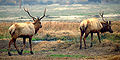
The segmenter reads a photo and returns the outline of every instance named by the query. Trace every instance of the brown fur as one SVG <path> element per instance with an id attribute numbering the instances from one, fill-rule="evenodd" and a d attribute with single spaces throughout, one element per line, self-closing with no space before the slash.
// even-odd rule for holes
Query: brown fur
<path id="1" fill-rule="evenodd" d="M 41 29 L 42 27 L 40 20 L 45 16 L 45 12 L 44 11 L 44 15 L 40 18 L 35 19 L 35 17 L 32 17 L 29 12 L 28 11 L 24 9 L 28 14 L 29 16 L 33 18 L 34 23 L 33 21 L 33 24 L 32 22 L 18 23 L 13 24 L 9 29 L 9 31 L 11 35 L 12 38 L 9 43 L 8 54 L 10 56 L 11 56 L 10 49 L 11 44 L 14 42 L 14 45 L 16 49 L 18 52 L 18 54 L 22 55 L 23 49 L 25 48 L 25 44 L 26 40 L 25 42 L 26 38 L 29 38 L 30 49 L 30 53 L 33 54 L 32 50 L 32 46 L 31 41 L 33 35 L 36 34 L 40 27 Z M 18 37 L 22 37 L 23 39 L 23 44 L 24 44 L 22 49 L 21 52 L 19 50 L 16 45 L 16 40 Z M 46 9 L 45 10 L 46 12 Z"/>
<path id="2" fill-rule="evenodd" d="M 101 32 L 101 33 L 109 31 L 110 33 L 114 33 L 113 32 L 111 28 L 111 22 L 109 21 L 103 22 L 99 22 L 99 20 L 95 18 L 96 19 L 92 18 L 94 20 L 89 19 L 82 21 L 80 25 L 81 34 L 80 39 L 80 50 L 82 47 L 82 36 L 84 35 L 84 38 L 83 38 L 85 49 L 86 47 L 86 42 L 85 41 L 87 37 L 89 34 L 90 32 L 91 34 L 91 46 L 89 47 L 92 47 L 93 33 L 97 33 L 99 41 L 101 44 L 100 37 L 99 33 Z M 85 33 L 85 35 L 83 34 Z M 87 21 L 87 22 L 86 23 L 86 21 Z M 110 22 L 110 23 L 109 24 L 109 22 Z"/>

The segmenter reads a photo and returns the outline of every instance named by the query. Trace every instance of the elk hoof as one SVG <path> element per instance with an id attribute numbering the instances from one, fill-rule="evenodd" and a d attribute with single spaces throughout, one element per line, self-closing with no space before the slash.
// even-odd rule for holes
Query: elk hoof
<path id="1" fill-rule="evenodd" d="M 89 46 L 92 47 L 92 45 Z"/>
<path id="2" fill-rule="evenodd" d="M 23 51 L 22 49 L 21 52 L 18 54 L 22 55 Z"/>
<path id="3" fill-rule="evenodd" d="M 7 55 L 12 56 L 10 52 L 7 53 L 9 54 Z"/>
<path id="4" fill-rule="evenodd" d="M 84 49 L 87 49 L 85 46 Z"/>
<path id="5" fill-rule="evenodd" d="M 101 43 L 101 41 L 98 42 Z"/>
<path id="6" fill-rule="evenodd" d="M 23 53 L 18 51 L 18 54 L 21 55 L 23 55 L 21 54 Z"/>
<path id="7" fill-rule="evenodd" d="M 89 46 L 92 47 L 92 45 Z"/>
<path id="8" fill-rule="evenodd" d="M 82 49 L 82 47 L 81 45 L 79 49 Z"/>
<path id="9" fill-rule="evenodd" d="M 78 49 L 82 49 L 82 47 L 81 47 Z"/>
<path id="10" fill-rule="evenodd" d="M 30 52 L 31 54 L 35 54 L 31 51 Z"/>
<path id="11" fill-rule="evenodd" d="M 23 52 L 23 50 L 20 51 Z"/>

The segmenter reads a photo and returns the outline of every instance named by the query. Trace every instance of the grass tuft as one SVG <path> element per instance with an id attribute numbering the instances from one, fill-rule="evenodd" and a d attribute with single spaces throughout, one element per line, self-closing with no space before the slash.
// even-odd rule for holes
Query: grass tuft
<path id="1" fill-rule="evenodd" d="M 66 57 L 79 58 L 89 58 L 89 56 L 79 55 L 68 55 L 58 54 L 54 54 L 52 55 L 48 55 L 48 57 L 56 57 L 54 58 L 58 57 L 62 57 L 60 58 Z"/>

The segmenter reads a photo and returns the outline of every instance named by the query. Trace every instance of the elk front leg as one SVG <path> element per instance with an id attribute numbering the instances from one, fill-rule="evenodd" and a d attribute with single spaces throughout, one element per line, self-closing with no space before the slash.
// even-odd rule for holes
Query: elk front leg
<path id="1" fill-rule="evenodd" d="M 91 43 L 90 47 L 94 46 L 93 45 L 92 43 L 93 39 L 93 33 L 91 33 Z"/>
<path id="2" fill-rule="evenodd" d="M 10 50 L 11 46 L 12 42 L 13 44 L 13 40 L 12 38 L 9 42 L 8 53 L 9 56 L 11 56 Z"/>
<path id="3" fill-rule="evenodd" d="M 23 37 L 23 47 L 21 51 L 21 55 L 23 51 L 23 49 L 24 49 L 26 45 L 25 46 L 26 40 L 27 39 Z"/>
<path id="4" fill-rule="evenodd" d="M 32 49 L 32 44 L 31 43 L 32 37 L 29 38 L 30 49 L 30 53 L 33 54 Z"/>
<path id="5" fill-rule="evenodd" d="M 96 34 L 98 35 L 99 43 L 101 43 L 99 32 Z"/>
<path id="6" fill-rule="evenodd" d="M 85 42 L 86 39 L 89 34 L 90 33 L 85 33 L 84 40 L 83 38 L 84 43 L 84 47 L 86 50 L 86 40 Z"/>

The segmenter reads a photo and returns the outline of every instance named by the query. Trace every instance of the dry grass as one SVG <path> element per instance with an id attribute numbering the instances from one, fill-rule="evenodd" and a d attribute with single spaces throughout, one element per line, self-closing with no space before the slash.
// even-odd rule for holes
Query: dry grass
<path id="1" fill-rule="evenodd" d="M 42 33 L 41 32 L 44 34 L 50 34 L 55 36 L 56 35 L 69 35 L 67 34 L 71 35 L 79 34 L 77 33 L 81 30 L 79 30 L 79 24 L 81 23 L 68 22 L 70 23 L 66 22 L 42 22 L 42 26 L 43 26 L 39 31 L 38 33 Z"/>
<path id="2" fill-rule="evenodd" d="M 8 29 L 13 23 L 1 22 L 0 25 L 0 38 L 4 38 L 9 37 L 8 30 Z"/>
<path id="3" fill-rule="evenodd" d="M 120 21 L 113 21 L 112 24 L 112 28 L 115 34 L 116 33 L 120 33 L 120 27 L 119 29 L 120 25 Z"/>
<path id="4" fill-rule="evenodd" d="M 120 55 L 114 55 L 116 56 L 112 56 L 107 59 L 109 60 L 120 60 Z"/>
<path id="5" fill-rule="evenodd" d="M 79 27 L 80 23 L 74 22 L 42 22 L 42 26 L 43 26 L 34 37 L 40 38 L 46 35 L 47 34 L 48 34 L 55 37 L 66 36 L 73 36 L 73 37 L 81 35 L 80 34 L 80 32 Z M 2 37 L 6 38 L 10 36 L 8 32 L 8 28 L 15 22 L 1 22 L 0 25 L 0 35 L 2 39 Z M 114 32 L 113 34 L 115 34 L 118 33 L 116 34 L 120 33 L 120 27 L 119 29 L 120 25 L 120 21 L 113 21 L 112 24 L 112 28 Z"/>

